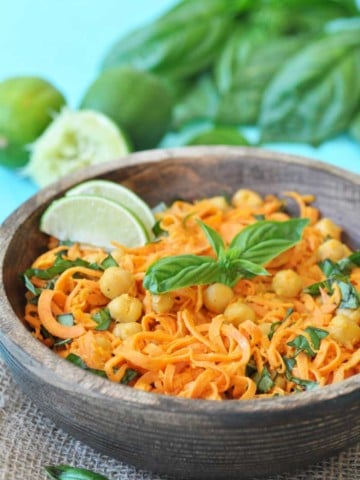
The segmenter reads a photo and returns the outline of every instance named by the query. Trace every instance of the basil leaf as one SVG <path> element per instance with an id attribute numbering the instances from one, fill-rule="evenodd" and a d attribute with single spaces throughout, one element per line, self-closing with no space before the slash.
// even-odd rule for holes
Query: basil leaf
<path id="1" fill-rule="evenodd" d="M 305 390 L 309 391 L 313 390 L 317 388 L 319 384 L 316 382 L 308 380 L 301 379 L 297 377 L 291 376 L 291 381 L 292 381 L 296 384 L 305 388 Z"/>
<path id="2" fill-rule="evenodd" d="M 152 231 L 156 239 L 162 236 L 168 236 L 168 232 L 167 231 L 162 229 L 160 225 L 161 224 L 161 220 L 158 220 L 154 225 L 152 228 Z"/>
<path id="3" fill-rule="evenodd" d="M 87 370 L 94 374 L 95 374 L 102 377 L 107 378 L 105 371 L 88 367 L 86 363 L 77 355 L 73 353 L 71 353 L 67 355 L 66 360 L 83 369 L 83 370 Z"/>
<path id="4" fill-rule="evenodd" d="M 296 384 L 303 387 L 307 390 L 312 390 L 317 387 L 318 387 L 318 383 L 308 380 L 304 380 L 299 378 L 292 375 L 292 371 L 295 366 L 296 362 L 295 358 L 282 357 L 285 365 L 286 369 L 285 375 L 288 380 L 291 381 Z"/>
<path id="5" fill-rule="evenodd" d="M 305 227 L 310 221 L 307 219 L 292 219 L 284 222 L 270 221 L 260 221 L 250 225 L 243 229 L 239 234 L 235 236 L 230 245 L 230 249 L 237 250 L 239 255 L 244 260 L 255 262 L 261 266 L 290 248 L 300 241 Z"/>
<path id="6" fill-rule="evenodd" d="M 240 276 L 247 278 L 251 278 L 258 275 L 266 276 L 270 275 L 268 271 L 260 265 L 250 261 L 241 258 L 239 259 L 230 260 L 231 264 L 231 270 L 233 270 L 236 275 L 236 279 Z"/>
<path id="7" fill-rule="evenodd" d="M 23 275 L 25 286 L 35 297 L 38 297 L 40 295 L 41 291 L 41 289 L 34 286 L 29 277 L 28 273 L 27 273 L 25 272 Z M 27 271 L 28 272 L 28 269 Z"/>
<path id="8" fill-rule="evenodd" d="M 320 344 L 321 340 L 329 335 L 329 332 L 325 330 L 319 328 L 308 326 L 310 327 L 306 327 L 305 332 L 309 335 L 314 349 L 317 350 L 320 348 Z"/>
<path id="9" fill-rule="evenodd" d="M 316 145 L 346 128 L 354 115 L 360 100 L 360 85 L 358 81 L 360 73 L 360 30 L 348 29 L 326 34 L 311 43 L 289 59 L 276 74 L 266 89 L 263 100 L 260 117 L 261 142 L 278 141 L 297 141 Z"/>
<path id="10" fill-rule="evenodd" d="M 145 288 L 153 293 L 162 293 L 193 285 L 199 285 L 213 283 L 219 281 L 219 276 L 222 276 L 223 268 L 211 257 L 191 255 L 180 255 L 178 256 L 166 257 L 159 260 L 150 266 L 146 272 L 143 283 Z"/>
<path id="11" fill-rule="evenodd" d="M 64 313 L 66 314 L 60 314 L 56 316 L 56 320 L 61 324 L 67 326 L 73 326 L 74 324 L 74 318 L 73 314 L 69 313 Z"/>
<path id="12" fill-rule="evenodd" d="M 71 343 L 73 339 L 71 338 L 67 338 L 69 339 L 65 339 L 57 341 L 54 342 L 53 347 L 60 347 L 65 345 Z"/>
<path id="13" fill-rule="evenodd" d="M 315 353 L 312 349 L 308 340 L 305 336 L 301 335 L 297 335 L 292 341 L 286 343 L 288 345 L 296 348 L 294 355 L 295 356 L 297 356 L 300 352 L 304 352 L 305 353 L 310 357 L 314 357 Z"/>
<path id="14" fill-rule="evenodd" d="M 321 340 L 330 334 L 325 330 L 309 326 L 304 330 L 309 336 L 311 341 L 311 345 L 307 338 L 303 335 L 299 335 L 291 341 L 286 344 L 292 346 L 296 348 L 294 356 L 298 355 L 301 352 L 305 352 L 308 356 L 313 357 L 316 355 L 316 351 L 319 349 Z"/>
<path id="15" fill-rule="evenodd" d="M 355 139 L 356 140 L 360 142 L 360 111 L 355 117 L 352 122 L 350 126 L 350 133 Z"/>
<path id="16" fill-rule="evenodd" d="M 101 262 L 100 267 L 105 270 L 106 269 L 110 267 L 117 266 L 118 266 L 118 264 L 114 258 L 113 258 L 111 254 L 110 254 Z"/>
<path id="17" fill-rule="evenodd" d="M 141 374 L 137 371 L 131 368 L 127 368 L 124 375 L 119 383 L 128 385 L 130 383 L 136 378 Z"/>
<path id="18" fill-rule="evenodd" d="M 360 307 L 360 298 L 359 293 L 351 283 L 342 281 L 338 281 L 336 282 L 339 287 L 341 294 L 341 301 L 339 307 L 349 309 L 356 309 Z"/>
<path id="19" fill-rule="evenodd" d="M 270 330 L 268 336 L 269 340 L 271 340 L 277 329 L 281 324 L 283 322 L 279 321 L 277 322 L 273 322 L 271 325 Z"/>
<path id="20" fill-rule="evenodd" d="M 34 276 L 41 279 L 48 280 L 52 279 L 65 271 L 69 268 L 79 266 L 96 270 L 102 270 L 101 266 L 95 263 L 91 263 L 85 260 L 78 258 L 74 260 L 64 259 L 62 255 L 66 252 L 64 251 L 58 253 L 55 260 L 53 266 L 46 269 L 30 268 L 25 271 L 25 275 L 29 277 Z"/>
<path id="21" fill-rule="evenodd" d="M 237 128 L 216 126 L 212 128 L 201 132 L 197 134 L 191 138 L 186 142 L 186 145 L 249 145 L 249 143 L 243 135 L 239 132 Z"/>
<path id="22" fill-rule="evenodd" d="M 101 331 L 106 330 L 108 329 L 111 323 L 112 319 L 108 308 L 104 308 L 95 313 L 91 318 L 98 324 L 95 330 Z"/>
<path id="23" fill-rule="evenodd" d="M 286 368 L 286 372 L 287 378 L 289 378 L 288 375 L 292 376 L 291 375 L 291 373 L 296 364 L 296 359 L 291 357 L 284 357 L 286 356 L 282 357 Z"/>
<path id="24" fill-rule="evenodd" d="M 228 124 L 256 124 L 259 114 L 263 95 L 267 86 L 274 75 L 288 58 L 306 44 L 308 38 L 298 37 L 274 37 L 268 34 L 267 29 L 262 29 L 255 25 L 246 30 L 242 25 L 230 36 L 215 65 L 215 74 L 216 84 L 220 94 L 215 118 L 217 122 Z"/>
<path id="25" fill-rule="evenodd" d="M 269 391 L 273 388 L 275 384 L 267 368 L 265 366 L 260 374 L 258 373 L 254 375 L 253 380 L 256 382 L 257 386 L 257 391 L 263 393 L 265 393 Z"/>
<path id="26" fill-rule="evenodd" d="M 141 70 L 146 70 L 175 79 L 181 79 L 192 76 L 204 70 L 211 65 L 220 50 L 229 31 L 232 27 L 234 14 L 245 9 L 245 1 L 229 2 L 223 2 L 223 0 L 193 0 L 182 2 L 156 21 L 151 24 L 131 32 L 116 43 L 111 49 L 105 58 L 103 64 L 104 69 L 122 65 L 130 65 Z"/>
<path id="27" fill-rule="evenodd" d="M 219 99 L 219 95 L 215 85 L 210 75 L 206 74 L 194 81 L 194 85 L 189 87 L 184 95 L 179 99 L 174 108 L 173 115 L 173 128 L 177 130 L 187 123 L 196 121 L 207 120 L 214 120 L 218 106 Z"/>
<path id="28" fill-rule="evenodd" d="M 59 465 L 55 466 L 45 466 L 44 468 L 47 474 L 51 479 L 56 480 L 108 480 L 108 478 L 98 473 L 82 468 L 77 468 L 67 465 Z"/>
<path id="29" fill-rule="evenodd" d="M 197 222 L 204 233 L 209 243 L 216 254 L 219 260 L 220 260 L 224 257 L 225 249 L 225 245 L 223 240 L 221 236 L 213 229 L 204 223 L 204 222 L 199 221 Z"/>

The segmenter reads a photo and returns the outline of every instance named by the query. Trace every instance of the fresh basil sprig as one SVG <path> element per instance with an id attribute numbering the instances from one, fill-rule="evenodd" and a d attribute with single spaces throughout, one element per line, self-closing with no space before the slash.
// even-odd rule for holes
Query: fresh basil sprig
<path id="1" fill-rule="evenodd" d="M 84 468 L 79 468 L 73 467 L 69 465 L 58 465 L 56 466 L 48 466 L 44 467 L 47 474 L 52 480 L 108 480 L 108 478 L 98 473 L 89 470 Z"/>
<path id="2" fill-rule="evenodd" d="M 269 275 L 263 265 L 298 243 L 302 236 L 303 230 L 310 220 L 306 219 L 293 219 L 283 222 L 263 220 L 248 226 L 235 236 L 227 249 L 224 242 L 219 234 L 209 226 L 199 221 L 201 227 L 216 255 L 216 259 L 209 256 L 199 256 L 190 254 L 166 257 L 155 262 L 147 270 L 144 280 L 144 287 L 153 293 L 162 293 L 194 285 L 203 285 L 218 282 L 233 287 L 240 278 L 250 278 L 257 275 Z"/>

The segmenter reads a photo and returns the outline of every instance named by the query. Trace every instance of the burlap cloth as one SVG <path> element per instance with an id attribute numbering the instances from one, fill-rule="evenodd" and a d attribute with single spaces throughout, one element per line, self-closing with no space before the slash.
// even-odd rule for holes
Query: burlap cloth
<path id="1" fill-rule="evenodd" d="M 55 465 L 63 463 L 94 470 L 106 476 L 111 480 L 165 480 L 166 477 L 137 470 L 127 465 L 98 453 L 55 426 L 21 391 L 12 379 L 9 371 L 0 358 L 0 480 L 43 480 L 47 478 L 42 467 L 46 465 Z M 265 480 L 360 480 L 360 443 L 356 446 L 342 453 L 338 456 L 326 460 L 294 475 L 281 475 L 270 477 Z"/>

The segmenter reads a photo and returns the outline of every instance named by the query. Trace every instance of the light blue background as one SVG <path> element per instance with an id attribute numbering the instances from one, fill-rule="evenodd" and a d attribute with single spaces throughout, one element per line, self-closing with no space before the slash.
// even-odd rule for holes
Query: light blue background
<path id="1" fill-rule="evenodd" d="M 13 75 L 37 75 L 46 78 L 61 90 L 72 107 L 77 106 L 85 90 L 97 74 L 101 60 L 111 45 L 124 33 L 151 20 L 175 3 L 176 0 L 0 0 L 1 6 L 0 51 L 0 80 Z M 339 166 L 360 174 L 360 145 L 354 142 L 346 135 L 342 135 L 316 148 L 305 145 L 290 145 L 280 144 L 266 145 L 267 148 L 303 155 Z M 19 173 L 0 167 L 0 223 L 18 206 L 30 196 L 37 191 L 37 187 L 29 180 L 21 177 Z"/>

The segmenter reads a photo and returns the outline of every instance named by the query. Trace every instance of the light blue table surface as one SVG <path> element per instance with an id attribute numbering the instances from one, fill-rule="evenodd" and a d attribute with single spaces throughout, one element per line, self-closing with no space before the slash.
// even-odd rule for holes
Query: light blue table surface
<path id="1" fill-rule="evenodd" d="M 28 0 L 1 0 L 0 59 L 0 80 L 13 75 L 37 75 L 46 78 L 61 90 L 73 108 L 77 106 L 85 90 L 98 73 L 101 60 L 108 49 L 120 36 L 133 28 L 141 25 L 154 18 L 175 2 L 175 0 L 134 0 L 130 2 L 122 0 Z M 346 134 L 327 142 L 316 148 L 307 145 L 293 144 L 273 144 L 263 146 L 269 149 L 302 155 L 338 166 L 360 174 L 360 145 L 351 140 Z M 24 201 L 39 190 L 30 180 L 22 177 L 19 173 L 0 167 L 0 223 Z M 170 145 L 174 140 L 170 138 L 166 144 Z"/>

